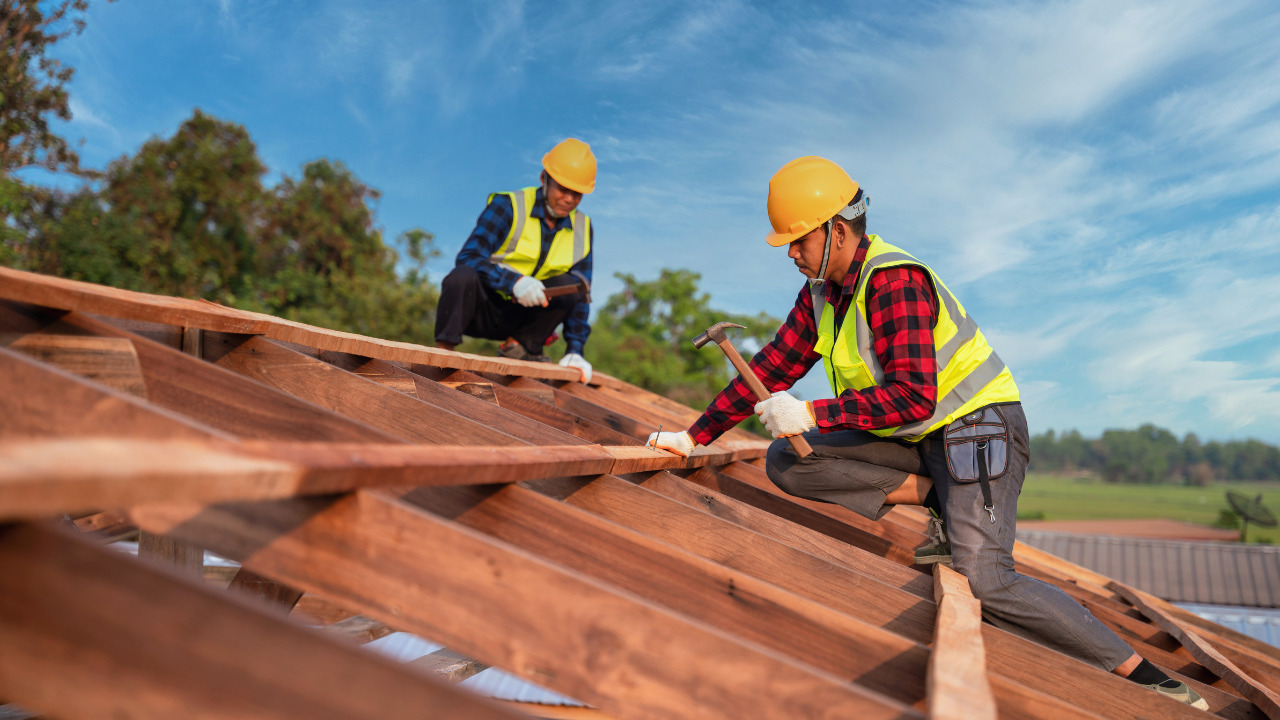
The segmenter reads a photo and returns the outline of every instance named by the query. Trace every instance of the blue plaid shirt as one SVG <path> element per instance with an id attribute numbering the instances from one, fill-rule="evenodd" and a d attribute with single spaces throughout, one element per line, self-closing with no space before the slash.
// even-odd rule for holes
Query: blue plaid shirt
<path id="1" fill-rule="evenodd" d="M 490 261 L 490 257 L 498 251 L 512 227 L 514 212 L 512 204 L 508 197 L 498 194 L 482 211 L 473 230 L 457 256 L 456 265 L 466 265 L 478 271 L 483 283 L 492 290 L 511 294 L 513 285 L 522 275 Z M 590 332 L 589 317 L 589 303 L 579 301 L 563 324 L 566 352 L 582 354 Z M 545 210 L 543 190 L 539 187 L 531 213 L 541 229 L 540 263 L 546 258 L 555 235 L 561 230 L 571 227 L 570 217 L 561 218 L 550 228 L 543 221 Z M 580 273 L 591 283 L 594 242 L 594 221 L 591 228 L 592 250 L 570 269 Z"/>

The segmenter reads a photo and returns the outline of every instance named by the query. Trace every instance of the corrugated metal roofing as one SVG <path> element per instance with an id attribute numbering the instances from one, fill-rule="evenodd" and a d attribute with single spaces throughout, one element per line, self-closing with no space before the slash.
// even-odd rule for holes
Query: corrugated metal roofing
<path id="1" fill-rule="evenodd" d="M 485 696 L 503 700 L 552 706 L 585 707 L 585 704 L 559 694 L 513 675 L 498 668 L 489 668 L 457 684 Z M 410 661 L 441 649 L 443 645 L 426 640 L 410 633 L 396 632 L 367 644 L 368 648 L 403 662 Z"/>
<path id="2" fill-rule="evenodd" d="M 1018 528 L 1018 540 L 1175 603 L 1197 603 L 1252 607 L 1280 607 L 1280 547 L 1250 544 L 1160 540 L 1155 539 L 1033 531 Z"/>
<path id="3" fill-rule="evenodd" d="M 1201 617 L 1274 646 L 1280 647 L 1280 609 L 1246 608 L 1230 606 L 1210 605 L 1190 603 L 1179 603 L 1180 607 L 1195 613 Z"/>

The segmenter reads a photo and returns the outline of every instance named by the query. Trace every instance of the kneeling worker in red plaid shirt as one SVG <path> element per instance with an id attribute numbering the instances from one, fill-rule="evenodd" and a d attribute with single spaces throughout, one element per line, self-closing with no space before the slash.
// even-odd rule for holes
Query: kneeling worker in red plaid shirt
<path id="1" fill-rule="evenodd" d="M 687 431 L 652 433 L 649 444 L 686 456 L 755 412 L 776 439 L 766 457 L 769 478 L 788 494 L 841 505 L 871 520 L 880 519 L 893 504 L 926 505 L 932 512 L 930 542 L 916 551 L 916 563 L 948 562 L 965 575 L 989 622 L 1147 686 L 1168 697 L 1207 710 L 1207 703 L 1192 689 L 1153 666 L 1079 604 L 1057 588 L 1015 572 L 1012 552 L 1017 504 L 1029 458 L 1029 433 L 1014 378 L 956 297 L 927 265 L 876 235 L 865 234 L 869 199 L 841 166 L 812 155 L 785 164 L 769 182 L 768 213 L 774 231 L 766 238 L 771 246 L 788 246 L 787 255 L 808 281 L 779 332 L 748 364 L 774 396 L 758 403 L 743 380 L 736 376 Z M 805 402 L 785 392 L 821 360 L 835 397 Z M 802 433 L 814 453 L 799 458 L 784 438 Z"/>

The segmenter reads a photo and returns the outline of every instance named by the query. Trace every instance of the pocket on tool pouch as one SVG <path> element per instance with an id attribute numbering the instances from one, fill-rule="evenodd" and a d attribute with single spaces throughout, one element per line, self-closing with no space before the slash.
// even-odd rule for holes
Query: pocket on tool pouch
<path id="1" fill-rule="evenodd" d="M 993 480 L 1005 474 L 1008 458 L 1009 434 L 1006 422 L 998 406 L 990 406 L 960 417 L 947 426 L 944 438 L 948 468 L 953 478 L 959 483 L 978 482 L 984 473 L 988 480 Z"/>

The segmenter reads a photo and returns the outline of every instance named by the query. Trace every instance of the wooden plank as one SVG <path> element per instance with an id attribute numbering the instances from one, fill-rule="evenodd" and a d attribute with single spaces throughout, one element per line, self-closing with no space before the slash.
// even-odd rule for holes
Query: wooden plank
<path id="1" fill-rule="evenodd" d="M 1200 663 L 1226 681 L 1246 698 L 1255 704 L 1273 720 L 1280 718 L 1280 695 L 1248 675 L 1229 659 L 1201 638 L 1198 633 L 1186 627 L 1148 601 L 1137 590 L 1117 581 L 1112 581 L 1110 587 L 1130 602 L 1149 618 L 1180 641 L 1183 645 Z"/>
<path id="2" fill-rule="evenodd" d="M 526 391 L 516 390 L 491 381 L 477 374 L 459 370 L 449 371 L 439 379 L 444 383 L 452 382 L 469 383 L 485 382 L 492 391 L 497 404 L 507 410 L 518 413 L 530 419 L 593 443 L 618 446 L 641 445 L 642 441 L 562 410 L 554 406 L 554 396 L 551 388 L 545 388 L 545 398 L 539 390 Z"/>
<path id="3" fill-rule="evenodd" d="M 0 527 L 0 645 L 0 696 L 58 718 L 96 720 L 106 717 L 148 720 L 232 718 L 286 720 L 305 718 L 380 720 L 421 718 L 426 707 L 435 718 L 515 720 L 515 715 L 472 694 L 426 679 L 394 662 L 308 630 L 266 610 L 50 528 L 24 525 Z"/>
<path id="4" fill-rule="evenodd" d="M 77 437 L 109 435 L 119 437 L 188 438 L 230 437 L 179 414 L 156 408 L 135 398 L 37 361 L 6 348 L 0 348 L 0 438 Z"/>
<path id="5" fill-rule="evenodd" d="M 81 314 L 71 313 L 43 328 L 51 332 L 122 338 L 132 340 L 146 382 L 150 404 L 182 414 L 206 425 L 240 436 L 282 440 L 353 441 L 389 442 L 395 440 L 392 436 L 342 417 L 229 371 Z M 27 316 L 30 321 L 37 322 L 42 318 Z"/>
<path id="6" fill-rule="evenodd" d="M 658 430 L 657 424 L 643 422 L 556 389 L 530 378 L 493 376 L 496 381 L 516 390 L 523 391 L 544 391 L 550 388 L 554 394 L 555 404 L 560 409 L 634 438 L 643 442 L 649 434 Z"/>
<path id="7" fill-rule="evenodd" d="M 139 538 L 138 549 L 138 557 L 173 569 L 178 572 L 203 577 L 203 549 L 159 535 L 142 531 Z"/>
<path id="8" fill-rule="evenodd" d="M 701 411 L 639 387 L 616 381 L 616 384 L 585 388 L 588 393 L 577 393 L 578 388 L 572 389 L 575 394 L 600 398 L 599 402 L 609 407 L 616 407 L 615 401 L 620 401 L 632 406 L 660 412 L 676 421 L 675 429 L 686 429 L 700 417 Z M 721 449 L 736 451 L 747 448 L 757 448 L 756 456 L 763 456 L 772 440 L 752 433 L 740 427 L 733 427 L 712 444 Z"/>
<path id="9" fill-rule="evenodd" d="M 259 317 L 211 303 L 136 292 L 0 267 L 0 298 L 41 306 L 179 326 L 190 326 L 226 332 L 260 333 L 267 329 L 268 323 Z"/>
<path id="10" fill-rule="evenodd" d="M 993 720 L 998 716 L 995 698 L 987 679 L 985 655 L 981 631 L 981 611 L 979 601 L 972 596 L 966 577 L 940 564 L 934 564 L 935 599 L 937 604 L 937 618 L 928 674 L 929 717 L 935 720 Z"/>
<path id="11" fill-rule="evenodd" d="M 441 382 L 441 384 L 452 389 L 477 398 L 494 405 L 500 405 L 495 395 L 493 383 L 479 382 Z"/>
<path id="12" fill-rule="evenodd" d="M 408 662 L 407 666 L 419 671 L 439 678 L 451 683 L 458 683 L 490 667 L 479 661 L 446 648 L 441 649 Z"/>
<path id="13" fill-rule="evenodd" d="M 379 621 L 357 615 L 321 627 L 324 631 L 338 635 L 358 644 L 365 644 L 394 633 L 394 629 Z"/>
<path id="14" fill-rule="evenodd" d="M 211 333 L 204 346 L 206 358 L 217 365 L 290 395 L 405 441 L 438 445 L 459 445 L 470 444 L 496 446 L 521 445 L 521 441 L 467 417 L 411 397 L 320 360 L 295 351 L 260 337 Z"/>
<path id="15" fill-rule="evenodd" d="M 229 584 L 227 589 L 271 606 L 282 608 L 287 612 L 293 609 L 302 596 L 302 592 L 241 567 L 236 573 Z"/>
<path id="16" fill-rule="evenodd" d="M 551 561 L 623 589 L 699 621 L 885 695 L 904 704 L 923 704 L 928 654 L 923 645 L 834 610 L 772 584 L 714 563 L 516 485 L 499 488 L 420 489 L 405 495 L 406 500 Z"/>
<path id="17" fill-rule="evenodd" d="M 740 481 L 777 496 L 792 499 L 799 505 L 837 520 L 851 527 L 857 528 L 868 534 L 883 538 L 909 555 L 912 562 L 914 558 L 914 548 L 924 544 L 927 539 L 924 533 L 906 528 L 894 522 L 876 521 L 867 519 L 840 505 L 801 498 L 789 495 L 779 488 L 769 479 L 765 470 L 755 466 L 741 462 L 725 465 L 720 471 Z"/>
<path id="18" fill-rule="evenodd" d="M 418 371 L 424 371 L 425 375 L 384 361 L 346 354 L 326 351 L 319 354 L 320 359 L 345 370 L 359 374 L 376 373 L 390 381 L 414 383 L 413 395 L 439 408 L 469 417 L 480 423 L 531 444 L 554 445 L 576 444 L 583 442 L 576 435 L 565 433 L 535 420 L 528 420 L 515 413 L 461 395 L 435 381 L 453 372 L 421 365 L 412 366 Z"/>
<path id="19" fill-rule="evenodd" d="M 1072 703 L 1047 695 L 1027 686 L 997 675 L 992 675 L 988 679 L 996 698 L 998 715 L 1002 718 L 1044 718 L 1054 720 L 1100 720 L 1101 716 L 1084 710 Z"/>
<path id="20" fill-rule="evenodd" d="M 378 492 L 363 491 L 338 501 L 305 500 L 198 508 L 154 507 L 135 509 L 132 517 L 140 526 L 203 543 L 222 556 L 241 559 L 253 570 L 330 598 L 361 613 L 418 634 L 590 704 L 620 718 L 737 720 L 744 717 L 866 718 L 919 716 L 900 704 L 676 614 Z"/>
<path id="21" fill-rule="evenodd" d="M 147 396 L 146 387 L 136 353 L 131 342 L 126 339 L 68 335 L 37 332 L 22 335 L 7 333 L 0 335 L 0 344 L 25 354 L 43 363 L 52 365 L 113 389 L 145 400 Z"/>
<path id="22" fill-rule="evenodd" d="M 78 531 L 104 544 L 108 544 L 124 540 L 133 540 L 138 536 L 139 530 L 129 522 L 122 513 L 111 511 L 95 512 L 74 518 L 74 523 Z"/>
<path id="23" fill-rule="evenodd" d="M 764 490 L 713 469 L 704 467 L 684 477 L 689 481 L 760 509 L 864 550 L 904 565 L 910 565 L 914 560 L 912 549 L 895 545 L 890 541 L 861 527 L 856 527 L 819 512 L 799 502 L 800 499 Z"/>
<path id="24" fill-rule="evenodd" d="M 622 478 L 686 505 L 752 531 L 775 539 L 789 546 L 868 576 L 922 598 L 932 599 L 932 581 L 927 575 L 823 534 L 717 492 L 695 484 L 668 472 L 659 472 Z"/>
<path id="25" fill-rule="evenodd" d="M 1031 641 L 984 623 L 982 633 L 989 673 L 993 680 L 999 676 L 1051 696 L 1085 711 L 1105 718 L 1159 720 L 1171 719 L 1196 720 L 1205 718 L 1202 711 L 1160 696 L 1148 689 L 1105 671 L 1048 649 Z M 1212 707 L 1213 713 L 1224 713 L 1225 707 Z"/>
<path id="26" fill-rule="evenodd" d="M 876 577 L 859 574 L 843 566 L 819 558 L 674 501 L 610 475 L 593 478 L 539 480 L 526 483 L 532 489 L 729 568 L 747 574 L 867 623 L 890 631 L 918 643 L 927 644 L 933 637 L 934 604 L 879 581 Z"/>
<path id="27" fill-rule="evenodd" d="M 331 351 L 388 361 L 469 370 L 476 372 L 496 372 L 521 376 L 576 381 L 581 375 L 576 369 L 560 367 L 551 363 L 530 362 L 497 357 L 485 357 L 402 342 L 385 340 L 308 325 L 263 314 L 248 313 L 266 325 L 263 330 L 255 333 L 270 338 L 327 351 Z"/>
<path id="28" fill-rule="evenodd" d="M 366 486 L 408 486 L 441 483 L 500 483 L 568 475 L 597 475 L 608 471 L 613 463 L 606 450 L 595 446 L 495 447 L 237 442 L 148 441 L 105 438 L 40 440 L 19 438 L 0 441 L 0 519 L 40 517 L 58 513 L 129 507 L 145 502 L 180 502 L 202 504 L 240 500 L 272 499 L 343 492 Z"/>

